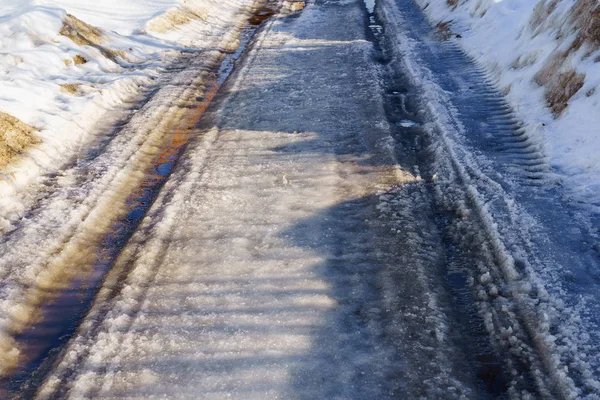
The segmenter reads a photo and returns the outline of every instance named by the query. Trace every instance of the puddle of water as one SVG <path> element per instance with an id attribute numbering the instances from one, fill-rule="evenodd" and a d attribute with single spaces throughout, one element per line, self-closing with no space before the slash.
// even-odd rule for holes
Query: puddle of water
<path id="1" fill-rule="evenodd" d="M 381 53 L 380 43 L 379 42 L 384 33 L 384 27 L 378 20 L 374 13 L 377 2 L 377 0 L 363 0 L 368 15 L 368 24 L 367 22 L 368 31 L 367 36 L 374 46 L 377 53 Z"/>
<path id="2" fill-rule="evenodd" d="M 82 265 L 80 273 L 70 276 L 70 280 L 62 289 L 50 290 L 42 294 L 43 301 L 32 324 L 15 338 L 22 355 L 16 368 L 10 375 L 0 380 L 0 398 L 31 398 L 63 347 L 75 332 L 90 306 L 107 273 L 115 262 L 122 249 L 138 227 L 174 168 L 178 159 L 189 142 L 191 129 L 197 125 L 222 85 L 232 72 L 236 61 L 242 54 L 259 26 L 276 12 L 272 9 L 264 7 L 255 11 L 248 20 L 248 26 L 240 35 L 241 46 L 233 53 L 224 53 L 218 72 L 212 74 L 207 86 L 207 93 L 196 98 L 198 104 L 174 131 L 167 138 L 138 187 L 128 196 L 125 202 L 126 214 L 115 221 L 97 249 L 96 261 L 87 267 Z"/>

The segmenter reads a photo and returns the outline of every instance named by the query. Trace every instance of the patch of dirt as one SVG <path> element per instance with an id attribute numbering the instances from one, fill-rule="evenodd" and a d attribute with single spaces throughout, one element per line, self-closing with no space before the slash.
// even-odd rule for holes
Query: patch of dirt
<path id="1" fill-rule="evenodd" d="M 596 0 L 577 0 L 575 4 L 572 8 L 570 17 L 571 21 L 578 30 L 576 42 L 585 43 L 589 45 L 594 49 L 600 48 L 600 3 Z"/>
<path id="2" fill-rule="evenodd" d="M 547 83 L 545 94 L 546 100 L 548 105 L 556 117 L 560 116 L 564 110 L 568 107 L 568 101 L 583 87 L 586 74 L 578 73 L 574 70 L 570 70 L 559 74 L 556 78 Z"/>
<path id="3" fill-rule="evenodd" d="M 533 31 L 544 23 L 556 8 L 559 0 L 554 0 L 546 1 L 542 0 L 535 6 L 533 14 L 529 22 L 530 27 Z"/>
<path id="4" fill-rule="evenodd" d="M 63 20 L 63 25 L 59 33 L 63 36 L 67 37 L 79 46 L 90 46 L 97 49 L 107 58 L 116 63 L 117 63 L 117 57 L 127 60 L 123 51 L 110 49 L 102 45 L 104 41 L 104 33 L 98 28 L 88 24 L 74 16 L 68 13 Z M 85 61 L 85 58 L 77 55 L 75 58 L 80 57 Z"/>
<path id="5" fill-rule="evenodd" d="M 62 84 L 60 85 L 62 93 L 65 93 L 73 95 L 77 95 L 79 91 L 81 84 Z"/>
<path id="6" fill-rule="evenodd" d="M 31 146 L 40 142 L 39 138 L 34 135 L 37 129 L 6 113 L 0 112 L 0 168 L 8 165 L 12 160 Z"/>
<path id="7" fill-rule="evenodd" d="M 208 18 L 208 11 L 204 9 L 197 9 L 189 7 L 183 7 L 181 8 L 173 9 L 162 15 L 155 18 L 147 23 L 148 30 L 158 33 L 166 33 L 177 28 L 179 26 L 187 24 L 194 20 L 199 20 L 206 21 Z"/>
<path id="8" fill-rule="evenodd" d="M 89 61 L 86 58 L 80 55 L 76 55 L 73 59 L 73 61 L 75 65 L 80 65 L 85 64 Z"/>

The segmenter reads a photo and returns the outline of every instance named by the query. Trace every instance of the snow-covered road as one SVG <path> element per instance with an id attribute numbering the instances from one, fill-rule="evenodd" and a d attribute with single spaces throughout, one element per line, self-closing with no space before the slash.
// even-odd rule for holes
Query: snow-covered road
<path id="1" fill-rule="evenodd" d="M 53 188 L 1 243 L 0 350 L 4 356 L 2 396 L 19 398 L 324 399 L 594 398 L 599 395 L 597 351 L 600 346 L 587 302 L 597 300 L 594 281 L 576 290 L 560 281 L 566 269 L 579 279 L 591 278 L 597 261 L 590 257 L 595 239 L 579 212 L 577 224 L 567 218 L 574 214 L 549 187 L 542 156 L 528 151 L 529 142 L 513 123 L 511 112 L 480 71 L 459 50 L 435 37 L 413 5 L 395 0 L 372 2 L 348 0 L 310 2 L 302 12 L 266 20 L 256 34 L 244 24 L 271 15 L 267 10 L 242 16 L 232 31 L 243 43 L 238 52 L 212 51 L 183 60 L 121 130 L 56 179 Z M 476 129 L 488 129 L 503 149 L 488 149 Z M 536 206 L 557 207 L 551 224 Z M 232 60 L 242 57 L 222 88 Z M 578 238 L 556 238 L 562 228 Z M 230 35 L 214 46 L 227 49 Z"/>

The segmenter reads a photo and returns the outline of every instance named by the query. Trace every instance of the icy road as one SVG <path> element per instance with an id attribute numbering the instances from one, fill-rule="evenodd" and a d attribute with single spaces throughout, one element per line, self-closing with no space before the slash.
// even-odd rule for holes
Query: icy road
<path id="1" fill-rule="evenodd" d="M 44 190 L 14 229 L 0 240 L 0 394 L 2 398 L 100 399 L 392 399 L 596 399 L 600 396 L 598 240 L 593 212 L 565 200 L 538 145 L 530 139 L 488 77 L 450 41 L 439 38 L 410 0 L 317 1 L 298 12 L 282 11 L 275 1 L 248 13 L 234 30 L 237 52 L 227 43 L 215 43 L 215 49 L 184 55 L 180 63 L 169 67 L 145 101 L 134 105 L 103 139 L 84 150 L 65 172 L 46 179 Z"/>

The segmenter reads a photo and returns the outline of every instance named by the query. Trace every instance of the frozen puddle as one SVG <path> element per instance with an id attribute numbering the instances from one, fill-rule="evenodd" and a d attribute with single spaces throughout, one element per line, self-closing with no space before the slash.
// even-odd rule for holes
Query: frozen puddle
<path id="1" fill-rule="evenodd" d="M 412 128 L 418 126 L 422 125 L 421 124 L 415 121 L 408 119 L 403 119 L 397 122 L 396 121 L 396 126 L 402 127 L 405 128 Z"/>

